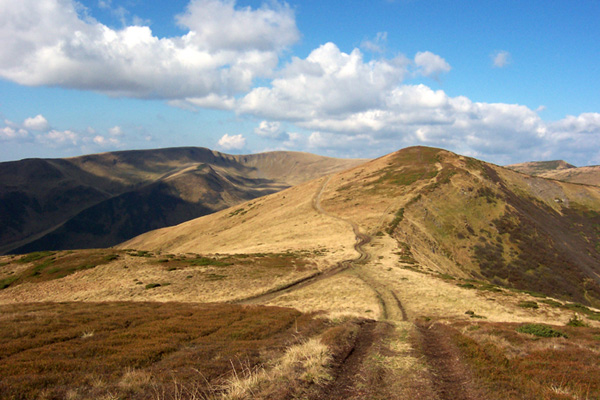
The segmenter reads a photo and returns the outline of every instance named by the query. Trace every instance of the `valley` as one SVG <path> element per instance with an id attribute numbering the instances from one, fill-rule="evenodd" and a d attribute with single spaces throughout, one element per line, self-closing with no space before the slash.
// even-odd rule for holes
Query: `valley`
<path id="1" fill-rule="evenodd" d="M 50 251 L 0 257 L 0 307 L 3 323 L 0 329 L 1 393 L 7 398 L 291 399 L 583 399 L 600 397 L 600 247 L 600 191 L 598 187 L 536 178 L 439 149 L 412 147 L 292 186 L 177 225 L 150 231 L 111 248 Z M 107 360 L 95 368 L 81 367 L 92 356 Z M 76 371 L 67 377 L 59 371 Z"/>
<path id="2" fill-rule="evenodd" d="M 3 223 L 0 229 L 0 254 L 39 251 L 107 247 L 117 244 L 147 231 L 176 224 L 232 206 L 359 163 L 364 160 L 343 160 L 296 152 L 274 152 L 242 156 L 229 155 L 203 148 L 184 147 L 178 148 L 114 152 L 63 159 L 28 159 L 0 164 L 0 212 L 3 216 Z"/>

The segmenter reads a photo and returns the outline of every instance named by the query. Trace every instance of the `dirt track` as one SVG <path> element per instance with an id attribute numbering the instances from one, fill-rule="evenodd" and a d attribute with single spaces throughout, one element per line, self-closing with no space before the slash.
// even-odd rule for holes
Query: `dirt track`
<path id="1" fill-rule="evenodd" d="M 430 368 L 430 376 L 431 385 L 437 395 L 439 400 L 477 400 L 487 398 L 486 395 L 476 388 L 473 383 L 473 378 L 468 369 L 460 360 L 460 356 L 459 351 L 452 342 L 450 329 L 442 324 L 418 321 L 416 325 L 420 334 L 420 349 L 426 358 Z"/>
<path id="2" fill-rule="evenodd" d="M 415 392 L 415 398 L 424 398 L 442 400 L 477 400 L 485 397 L 472 385 L 470 373 L 460 360 L 459 350 L 452 344 L 446 327 L 440 324 L 420 322 L 416 322 L 420 351 L 426 359 L 429 366 L 430 383 L 429 388 Z M 352 228 L 356 238 L 354 248 L 358 254 L 356 258 L 339 262 L 335 267 L 314 274 L 284 286 L 273 289 L 266 293 L 237 302 L 244 304 L 250 304 L 267 302 L 281 295 L 307 286 L 345 271 L 355 266 L 352 272 L 370 287 L 377 296 L 381 309 L 381 317 L 385 320 L 408 321 L 409 317 L 394 288 L 379 280 L 366 268 L 361 267 L 370 260 L 371 256 L 365 247 L 371 240 L 370 236 L 361 232 L 358 226 L 352 221 L 334 215 L 323 209 L 321 202 L 321 197 L 331 178 L 327 178 L 312 199 L 313 208 L 319 213 L 346 223 Z M 361 398 L 362 389 L 357 388 L 365 358 L 373 351 L 373 345 L 385 339 L 376 333 L 379 322 L 369 321 L 361 323 L 361 328 L 350 350 L 345 357 L 337 362 L 335 381 L 323 388 L 318 398 L 326 398 L 335 400 Z M 366 388 L 367 393 L 375 388 Z M 430 396 L 434 393 L 435 397 Z"/>
<path id="3" fill-rule="evenodd" d="M 376 321 L 364 321 L 352 347 L 344 359 L 338 361 L 336 372 L 335 380 L 329 385 L 318 395 L 317 399 L 340 400 L 346 400 L 350 398 L 354 398 L 357 394 L 356 383 L 360 378 L 361 369 L 364 360 L 368 355 L 375 341 L 379 340 L 376 333 Z"/>
<path id="4" fill-rule="evenodd" d="M 363 247 L 370 242 L 372 237 L 360 232 L 359 228 L 354 222 L 346 220 L 329 213 L 322 208 L 321 203 L 321 197 L 331 177 L 328 177 L 321 186 L 319 190 L 312 199 L 313 208 L 318 212 L 331 218 L 346 222 L 351 226 L 356 238 L 354 249 L 358 253 L 358 257 L 353 259 L 340 261 L 335 267 L 322 271 L 320 271 L 308 276 L 283 286 L 271 289 L 265 293 L 235 302 L 239 304 L 254 304 L 267 302 L 285 293 L 303 288 L 322 280 L 333 276 L 349 268 L 358 263 L 364 263 L 370 259 L 370 255 Z"/>

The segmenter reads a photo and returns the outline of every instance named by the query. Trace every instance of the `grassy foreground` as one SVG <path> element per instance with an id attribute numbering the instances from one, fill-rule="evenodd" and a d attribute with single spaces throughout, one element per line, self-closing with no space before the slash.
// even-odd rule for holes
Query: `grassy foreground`
<path id="1" fill-rule="evenodd" d="M 49 303 L 6 305 L 0 306 L 0 398 L 5 399 L 175 399 L 186 393 L 185 398 L 208 398 L 227 391 L 233 376 L 240 380 L 281 355 L 291 347 L 308 342 L 308 337 L 325 329 L 325 322 L 289 308 L 219 304 L 108 302 L 104 303 Z"/>
<path id="2" fill-rule="evenodd" d="M 541 324 L 520 324 L 480 322 L 474 323 L 461 322 L 453 324 L 453 328 L 447 327 L 447 334 L 451 336 L 460 349 L 463 357 L 481 383 L 493 394 L 493 398 L 528 399 L 600 399 L 600 329 L 586 326 L 574 317 L 567 326 L 558 327 Z"/>

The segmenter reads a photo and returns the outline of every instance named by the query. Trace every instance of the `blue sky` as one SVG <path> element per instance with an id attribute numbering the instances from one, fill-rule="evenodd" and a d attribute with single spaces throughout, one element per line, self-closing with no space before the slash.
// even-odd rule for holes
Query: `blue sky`
<path id="1" fill-rule="evenodd" d="M 167 1 L 115 0 L 0 0 L 0 162 L 33 157 L 65 157 L 106 151 L 181 146 L 202 146 L 230 153 L 250 153 L 273 150 L 294 150 L 341 157 L 375 157 L 412 145 L 433 145 L 500 164 L 537 160 L 564 159 L 577 165 L 600 164 L 600 4 L 596 1 L 448 1 L 444 0 L 304 1 L 181 0 Z"/>

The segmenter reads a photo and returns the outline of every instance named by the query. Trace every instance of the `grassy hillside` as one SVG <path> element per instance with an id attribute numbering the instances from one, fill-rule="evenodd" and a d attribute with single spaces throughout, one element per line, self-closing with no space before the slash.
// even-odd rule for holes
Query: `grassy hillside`
<path id="1" fill-rule="evenodd" d="M 588 304 L 600 305 L 600 190 L 595 187 L 558 182 L 524 175 L 493 165 L 438 149 L 415 146 L 333 175 L 327 183 L 322 198 L 323 208 L 344 219 L 355 221 L 362 230 L 373 235 L 392 235 L 403 252 L 400 258 L 414 262 L 415 267 L 458 277 L 481 280 L 492 284 L 553 295 Z M 123 245 L 147 250 L 217 252 L 235 249 L 242 251 L 282 246 L 293 248 L 295 239 L 303 246 L 317 247 L 317 243 L 322 243 L 330 253 L 348 248 L 339 233 L 328 233 L 329 240 L 321 237 L 323 232 L 339 232 L 339 220 L 323 218 L 308 206 L 302 208 L 299 196 L 306 200 L 319 189 L 313 182 L 220 213 L 144 235 Z M 325 222 L 331 228 L 319 227 L 317 220 Z"/>
<path id="2" fill-rule="evenodd" d="M 494 284 L 534 291 L 598 305 L 600 298 L 600 191 L 597 187 L 572 184 L 525 176 L 503 168 L 441 150 L 428 148 L 409 148 L 369 163 L 382 166 L 374 168 L 368 164 L 354 172 L 344 172 L 337 175 L 337 190 L 323 199 L 323 205 L 360 222 L 374 233 L 387 232 L 392 234 L 414 258 L 418 264 L 437 272 L 487 281 Z M 344 207 L 349 198 L 355 207 Z"/>
<path id="3" fill-rule="evenodd" d="M 172 225 L 228 207 L 355 164 L 361 160 L 345 160 L 322 157 L 304 153 L 276 152 L 243 156 L 233 156 L 201 148 L 173 148 L 167 149 L 117 152 L 54 160 L 33 159 L 0 164 L 0 211 L 4 217 L 0 233 L 0 253 L 99 247 L 110 246 L 150 230 Z"/>
<path id="4" fill-rule="evenodd" d="M 181 224 L 148 232 L 110 249 L 63 251 L 0 256 L 0 359 L 2 394 L 27 393 L 31 397 L 85 399 L 99 398 L 202 399 L 420 399 L 552 399 L 599 398 L 600 313 L 598 292 L 600 227 L 600 188 L 534 177 L 434 148 L 413 147 Z"/>
<path id="5" fill-rule="evenodd" d="M 545 162 L 532 162 L 510 165 L 507 168 L 527 174 L 561 181 L 591 185 L 600 186 L 600 166 L 596 166 L 576 167 L 563 161 L 549 161 Z"/>
<path id="6" fill-rule="evenodd" d="M 528 162 L 516 164 L 508 165 L 507 168 L 530 175 L 538 176 L 542 176 L 546 173 L 550 173 L 552 172 L 573 169 L 578 168 L 562 160 L 555 160 L 549 161 Z"/>

